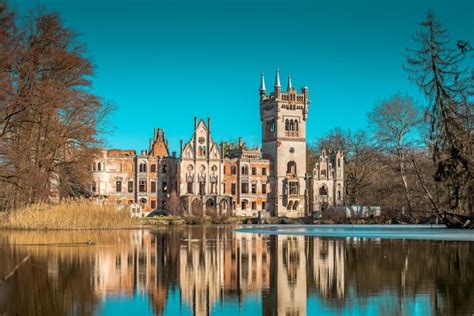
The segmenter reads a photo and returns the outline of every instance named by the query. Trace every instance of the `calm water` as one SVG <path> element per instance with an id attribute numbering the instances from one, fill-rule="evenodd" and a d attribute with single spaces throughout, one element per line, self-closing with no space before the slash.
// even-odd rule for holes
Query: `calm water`
<path id="1" fill-rule="evenodd" d="M 155 314 L 176 315 L 306 315 L 472 315 L 474 311 L 474 241 L 409 240 L 403 239 L 365 238 L 366 230 L 347 237 L 340 237 L 347 232 L 338 231 L 338 236 L 318 237 L 316 231 L 297 226 L 256 228 L 259 233 L 236 231 L 231 227 L 217 227 L 169 228 L 154 231 L 146 230 L 97 232 L 0 232 L 0 315 L 151 315 Z M 378 232 L 399 235 L 430 235 L 424 228 L 413 228 L 409 231 L 399 231 L 389 227 Z M 76 245 L 91 239 L 96 245 Z M 336 228 L 326 227 L 326 234 Z"/>

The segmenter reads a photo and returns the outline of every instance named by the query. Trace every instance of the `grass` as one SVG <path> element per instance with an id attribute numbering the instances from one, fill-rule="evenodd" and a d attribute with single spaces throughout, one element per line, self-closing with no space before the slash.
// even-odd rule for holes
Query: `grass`
<path id="1" fill-rule="evenodd" d="M 66 200 L 58 203 L 41 203 L 35 204 L 9 212 L 5 218 L 0 223 L 0 228 L 9 229 L 36 230 L 63 230 L 86 229 L 104 229 L 133 228 L 139 226 L 139 221 L 130 217 L 129 211 L 118 211 L 115 205 L 107 204 L 100 204 L 86 200 Z"/>

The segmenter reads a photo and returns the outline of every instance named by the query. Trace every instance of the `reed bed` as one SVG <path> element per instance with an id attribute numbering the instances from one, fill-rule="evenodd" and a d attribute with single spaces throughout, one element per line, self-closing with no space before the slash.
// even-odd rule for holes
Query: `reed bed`
<path id="1" fill-rule="evenodd" d="M 138 220 L 131 218 L 129 212 L 125 210 L 118 211 L 115 205 L 98 203 L 93 201 L 85 200 L 66 200 L 58 203 L 40 203 L 31 205 L 8 213 L 5 219 L 0 222 L 0 228 L 30 230 L 68 230 L 101 229 L 136 228 L 139 224 Z"/>

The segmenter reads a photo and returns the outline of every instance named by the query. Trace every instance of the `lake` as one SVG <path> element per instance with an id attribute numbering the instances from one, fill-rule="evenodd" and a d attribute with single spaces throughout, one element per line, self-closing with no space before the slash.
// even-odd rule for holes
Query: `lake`
<path id="1" fill-rule="evenodd" d="M 169 227 L 153 230 L 22 232 L 18 231 L 0 232 L 0 315 L 209 315 L 458 315 L 472 315 L 474 311 L 474 244 L 472 231 L 458 231 L 426 226 L 403 227 L 399 226 L 297 226 L 286 225 L 258 227 Z M 434 240 L 444 235 L 444 240 Z"/>

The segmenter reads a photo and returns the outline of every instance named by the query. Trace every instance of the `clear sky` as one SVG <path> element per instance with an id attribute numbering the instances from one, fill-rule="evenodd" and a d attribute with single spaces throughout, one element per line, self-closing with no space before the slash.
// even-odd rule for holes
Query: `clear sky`
<path id="1" fill-rule="evenodd" d="M 258 89 L 261 71 L 265 72 L 268 90 L 272 90 L 275 68 L 280 67 L 283 89 L 286 89 L 286 75 L 291 72 L 293 84 L 298 89 L 305 85 L 309 87 L 311 104 L 308 121 L 308 140 L 313 141 L 334 127 L 349 128 L 363 128 L 367 126 L 366 114 L 377 101 L 399 92 L 411 94 L 420 104 L 423 99 L 402 68 L 405 58 L 405 48 L 411 45 L 411 37 L 428 10 L 432 10 L 455 40 L 462 39 L 474 42 L 474 0 L 448 0 L 323 0 L 294 1 L 246 0 L 181 0 L 8 0 L 12 7 L 23 13 L 42 4 L 47 10 L 59 11 L 65 24 L 81 34 L 80 40 L 85 42 L 96 69 L 94 92 L 117 105 L 118 109 L 111 119 L 115 127 L 107 138 L 109 147 L 139 149 L 146 148 L 155 126 L 164 129 L 172 150 L 178 150 L 180 139 L 188 140 L 191 136 L 194 116 L 212 118 L 213 137 L 217 141 L 242 137 L 251 144 L 258 145 L 260 141 L 260 130 Z"/>

